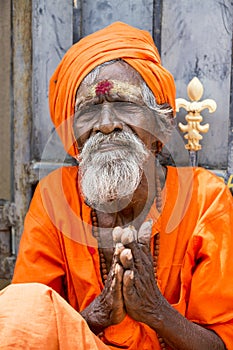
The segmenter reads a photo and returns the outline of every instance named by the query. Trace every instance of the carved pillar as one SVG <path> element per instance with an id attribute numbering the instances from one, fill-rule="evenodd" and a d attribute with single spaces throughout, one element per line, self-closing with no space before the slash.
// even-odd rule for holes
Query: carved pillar
<path id="1" fill-rule="evenodd" d="M 13 240 L 12 234 L 14 231 L 14 226 L 16 221 L 15 212 L 15 206 L 9 202 L 4 200 L 0 200 L 0 278 L 2 281 L 0 281 L 0 290 L 1 288 L 1 283 L 5 283 L 4 281 L 8 281 L 12 278 L 15 260 L 14 252 L 12 252 L 12 238 Z"/>
<path id="2" fill-rule="evenodd" d="M 31 130 L 32 108 L 32 46 L 31 33 L 32 29 L 31 24 L 31 0 L 12 0 L 13 46 L 13 60 L 12 58 L 13 72 L 12 76 L 13 84 L 13 101 L 14 135 L 13 145 L 14 177 L 14 201 L 16 208 L 18 220 L 16 230 L 16 250 L 22 233 L 24 219 L 31 197 L 31 187 L 27 180 L 26 165 L 30 163 L 31 151 Z"/>

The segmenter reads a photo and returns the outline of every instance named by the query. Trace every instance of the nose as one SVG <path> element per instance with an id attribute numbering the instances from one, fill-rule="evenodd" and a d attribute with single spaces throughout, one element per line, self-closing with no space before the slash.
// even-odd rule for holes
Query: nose
<path id="1" fill-rule="evenodd" d="M 113 132 L 114 131 L 122 131 L 123 129 L 123 125 L 122 121 L 119 120 L 110 102 L 103 102 L 101 110 L 100 115 L 96 123 L 93 128 L 94 133 L 96 133 L 100 132 L 104 134 L 109 134 Z"/>

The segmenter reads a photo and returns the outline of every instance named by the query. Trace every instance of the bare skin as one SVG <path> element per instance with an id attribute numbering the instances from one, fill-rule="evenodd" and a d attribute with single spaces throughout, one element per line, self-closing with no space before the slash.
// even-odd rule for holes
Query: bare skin
<path id="1" fill-rule="evenodd" d="M 150 175 L 143 178 L 129 205 L 119 212 L 113 213 L 97 212 L 99 226 L 110 230 L 100 230 L 100 236 L 103 243 L 106 247 L 105 255 L 109 269 L 108 279 L 101 293 L 81 314 L 87 322 L 90 328 L 97 335 L 108 326 L 120 323 L 127 314 L 135 320 L 146 324 L 164 339 L 167 344 L 173 349 L 178 350 L 225 350 L 224 342 L 213 332 L 189 321 L 173 308 L 162 295 L 154 278 L 153 263 L 149 247 L 149 235 L 142 235 L 141 242 L 136 242 L 134 238 L 129 239 L 130 236 L 127 225 L 133 222 L 138 233 L 156 193 L 154 184 L 156 171 L 155 163 L 149 160 L 150 168 Z M 120 110 L 120 103 L 116 108 L 115 102 L 127 102 L 127 96 L 122 96 L 120 91 L 116 98 L 110 94 L 101 97 L 101 99 L 95 98 L 87 103 L 90 108 L 86 113 L 82 113 L 87 106 L 85 102 L 86 87 L 81 84 L 76 98 L 80 103 L 80 113 L 75 122 L 76 135 L 80 149 L 88 138 L 94 133 L 99 132 L 108 134 L 117 130 L 125 130 L 135 133 L 153 154 L 156 140 L 153 128 L 153 114 L 144 106 L 142 100 L 135 99 L 132 107 L 131 102 L 124 106 L 124 110 Z M 137 72 L 125 64 L 118 62 L 103 68 L 100 72 L 99 80 L 112 79 L 125 79 L 132 85 L 138 86 L 140 78 Z M 122 231 L 118 232 L 116 249 L 113 256 L 113 240 L 111 234 L 112 229 L 119 225 Z M 93 114 L 92 104 L 98 112 Z M 87 115 L 90 110 L 91 116 Z"/>

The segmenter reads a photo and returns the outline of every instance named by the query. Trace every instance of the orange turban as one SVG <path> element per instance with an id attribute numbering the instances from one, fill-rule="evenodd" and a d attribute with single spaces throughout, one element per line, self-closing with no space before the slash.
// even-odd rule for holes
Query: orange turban
<path id="1" fill-rule="evenodd" d="M 85 37 L 71 47 L 64 56 L 50 80 L 49 99 L 51 118 L 62 141 L 66 150 L 70 155 L 74 156 L 78 153 L 73 131 L 73 119 L 74 113 L 76 92 L 80 84 L 86 75 L 97 66 L 107 61 L 119 58 L 121 58 L 138 71 L 154 94 L 158 104 L 168 103 L 175 112 L 175 86 L 173 77 L 161 64 L 160 56 L 149 32 L 141 30 L 120 22 L 116 22 L 109 26 L 90 35 Z"/>

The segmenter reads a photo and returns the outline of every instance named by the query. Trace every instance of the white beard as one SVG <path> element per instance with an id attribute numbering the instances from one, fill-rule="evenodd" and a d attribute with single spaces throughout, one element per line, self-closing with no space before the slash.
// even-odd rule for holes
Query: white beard
<path id="1" fill-rule="evenodd" d="M 133 134 L 123 131 L 121 132 L 116 132 L 106 135 L 98 133 L 87 140 L 79 157 L 80 179 L 80 183 L 83 194 L 88 204 L 97 209 L 110 206 L 115 202 L 127 198 L 131 197 L 140 183 L 143 171 L 143 165 L 148 158 L 150 153 L 140 139 Z M 111 142 L 112 141 L 120 143 L 119 149 L 101 152 L 99 149 L 100 144 Z"/>

